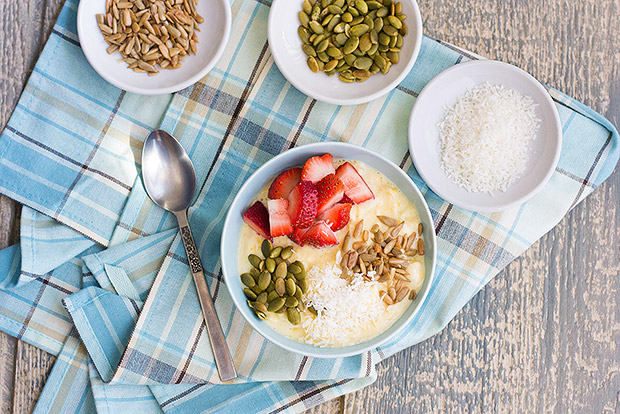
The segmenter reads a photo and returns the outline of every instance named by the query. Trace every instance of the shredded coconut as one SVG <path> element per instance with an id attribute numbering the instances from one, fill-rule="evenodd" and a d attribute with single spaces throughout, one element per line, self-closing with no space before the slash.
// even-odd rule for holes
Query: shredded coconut
<path id="1" fill-rule="evenodd" d="M 535 139 L 540 122 L 535 115 L 535 105 L 532 98 L 500 85 L 483 84 L 478 85 L 461 95 L 453 106 L 447 109 L 443 119 L 438 125 L 440 138 L 440 162 L 443 169 L 452 181 L 471 192 L 491 192 L 497 190 L 504 190 L 525 172 L 529 156 L 529 143 Z"/>
<path id="2" fill-rule="evenodd" d="M 305 306 L 312 306 L 317 310 L 318 316 L 305 316 L 302 322 L 302 326 L 306 334 L 304 339 L 306 343 L 321 347 L 337 345 L 341 346 L 348 345 L 347 338 L 351 337 L 363 330 L 376 325 L 386 308 L 376 292 L 375 286 L 379 283 L 374 281 L 366 282 L 360 274 L 353 274 L 349 280 L 341 277 L 343 271 L 335 264 L 321 269 L 316 266 L 312 267 L 308 273 L 309 288 L 304 297 Z"/>

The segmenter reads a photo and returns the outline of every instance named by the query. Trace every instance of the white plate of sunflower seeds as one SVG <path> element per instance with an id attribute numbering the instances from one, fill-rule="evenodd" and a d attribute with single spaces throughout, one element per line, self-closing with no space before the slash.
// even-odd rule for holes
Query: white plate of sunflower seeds
<path id="1" fill-rule="evenodd" d="M 223 53 L 231 31 L 231 9 L 228 0 L 83 0 L 79 4 L 77 22 L 79 40 L 84 53 L 91 66 L 107 81 L 121 89 L 138 94 L 151 95 L 175 92 L 191 85 L 206 75 L 215 65 Z"/>
<path id="2" fill-rule="evenodd" d="M 268 29 L 269 46 L 276 65 L 289 82 L 300 91 L 316 100 L 339 105 L 354 105 L 365 103 L 384 95 L 394 89 L 411 70 L 419 53 L 422 37 L 422 20 L 416 0 L 273 0 L 269 16 Z"/>

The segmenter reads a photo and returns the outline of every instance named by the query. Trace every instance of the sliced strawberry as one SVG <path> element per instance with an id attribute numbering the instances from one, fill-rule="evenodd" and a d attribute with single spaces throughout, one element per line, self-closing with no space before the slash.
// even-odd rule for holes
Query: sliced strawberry
<path id="1" fill-rule="evenodd" d="M 344 204 L 356 204 L 345 194 L 341 200 L 340 199 L 339 203 Z M 346 187 L 345 190 L 346 192 Z"/>
<path id="2" fill-rule="evenodd" d="M 344 204 L 338 203 L 329 209 L 325 211 L 319 216 L 317 217 L 317 221 L 323 221 L 335 232 L 341 229 L 347 225 L 350 219 L 351 204 Z"/>
<path id="3" fill-rule="evenodd" d="M 338 240 L 334 232 L 330 228 L 324 221 L 318 221 L 309 229 L 304 236 L 303 243 L 311 245 L 317 248 L 321 248 L 336 245 L 338 244 Z"/>
<path id="4" fill-rule="evenodd" d="M 305 245 L 304 244 L 304 237 L 308 229 L 294 228 L 293 227 L 293 232 L 288 235 L 289 239 L 301 246 Z"/>
<path id="5" fill-rule="evenodd" d="M 355 168 L 354 166 L 347 162 L 344 163 L 336 169 L 336 176 L 341 180 L 344 185 L 345 190 L 344 191 L 346 196 L 355 203 L 359 204 L 369 200 L 374 199 L 374 194 L 370 188 Z"/>
<path id="6" fill-rule="evenodd" d="M 333 158 L 331 154 L 325 154 L 322 156 L 314 156 L 307 160 L 303 167 L 301 176 L 301 180 L 306 181 L 310 181 L 315 184 L 327 175 L 336 173 L 333 164 Z"/>
<path id="7" fill-rule="evenodd" d="M 273 240 L 270 234 L 269 215 L 267 209 L 260 201 L 256 201 L 251 207 L 247 209 L 243 216 L 243 220 L 255 231 L 261 236 L 266 239 Z"/>
<path id="8" fill-rule="evenodd" d="M 288 212 L 288 201 L 284 199 L 279 199 L 275 200 L 268 200 L 268 206 L 270 233 L 272 237 L 276 237 L 286 235 L 292 232 L 293 230 Z"/>
<path id="9" fill-rule="evenodd" d="M 296 185 L 289 195 L 288 200 L 289 204 L 288 211 L 292 225 L 296 228 L 308 228 L 313 222 L 317 213 L 317 189 L 311 182 L 303 181 Z"/>
<path id="10" fill-rule="evenodd" d="M 271 199 L 275 199 L 282 198 L 286 199 L 294 187 L 299 183 L 301 175 L 302 169 L 298 167 L 286 170 L 282 172 L 275 178 L 270 187 L 268 191 L 268 197 Z"/>
<path id="11" fill-rule="evenodd" d="M 318 195 L 318 203 L 317 214 L 320 214 L 328 209 L 341 200 L 344 194 L 344 186 L 341 180 L 336 177 L 335 174 L 329 174 L 316 184 Z"/>

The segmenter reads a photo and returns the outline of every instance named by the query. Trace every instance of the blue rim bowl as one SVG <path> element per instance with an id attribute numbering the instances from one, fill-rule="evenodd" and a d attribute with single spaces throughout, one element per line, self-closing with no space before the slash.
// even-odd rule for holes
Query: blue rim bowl
<path id="1" fill-rule="evenodd" d="M 380 346 L 410 324 L 425 300 L 432 284 L 436 259 L 436 240 L 433 222 L 429 209 L 421 193 L 405 172 L 392 162 L 368 149 L 350 144 L 338 142 L 323 142 L 297 147 L 278 155 L 259 168 L 240 189 L 228 210 L 223 229 L 221 243 L 221 261 L 225 283 L 238 310 L 252 327 L 267 340 L 285 349 L 303 355 L 321 358 L 333 358 L 357 355 Z M 360 161 L 376 169 L 393 182 L 413 203 L 417 209 L 424 228 L 429 230 L 424 232 L 425 253 L 425 279 L 416 299 L 399 319 L 383 333 L 372 339 L 355 345 L 343 347 L 319 347 L 295 341 L 278 333 L 258 318 L 247 305 L 239 275 L 238 260 L 239 238 L 243 222 L 242 215 L 258 192 L 280 172 L 293 166 L 302 165 L 309 157 L 330 152 L 335 158 Z"/>

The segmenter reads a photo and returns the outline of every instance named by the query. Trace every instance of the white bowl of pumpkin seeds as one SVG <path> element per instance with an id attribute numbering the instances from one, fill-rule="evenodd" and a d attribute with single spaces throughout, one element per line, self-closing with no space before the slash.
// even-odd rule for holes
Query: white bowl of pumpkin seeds
<path id="1" fill-rule="evenodd" d="M 368 102 L 386 94 L 395 88 L 411 70 L 419 53 L 422 37 L 422 20 L 416 0 L 273 0 L 269 16 L 268 29 L 269 46 L 277 67 L 290 83 L 303 93 L 319 101 L 339 105 L 355 105 Z"/>
<path id="2" fill-rule="evenodd" d="M 88 61 L 101 77 L 115 86 L 126 91 L 144 95 L 155 95 L 175 92 L 193 84 L 205 76 L 215 65 L 223 53 L 229 38 L 232 23 L 231 8 L 228 0 L 160 0 L 156 1 L 140 0 L 81 0 L 78 8 L 77 27 L 81 47 Z"/>

